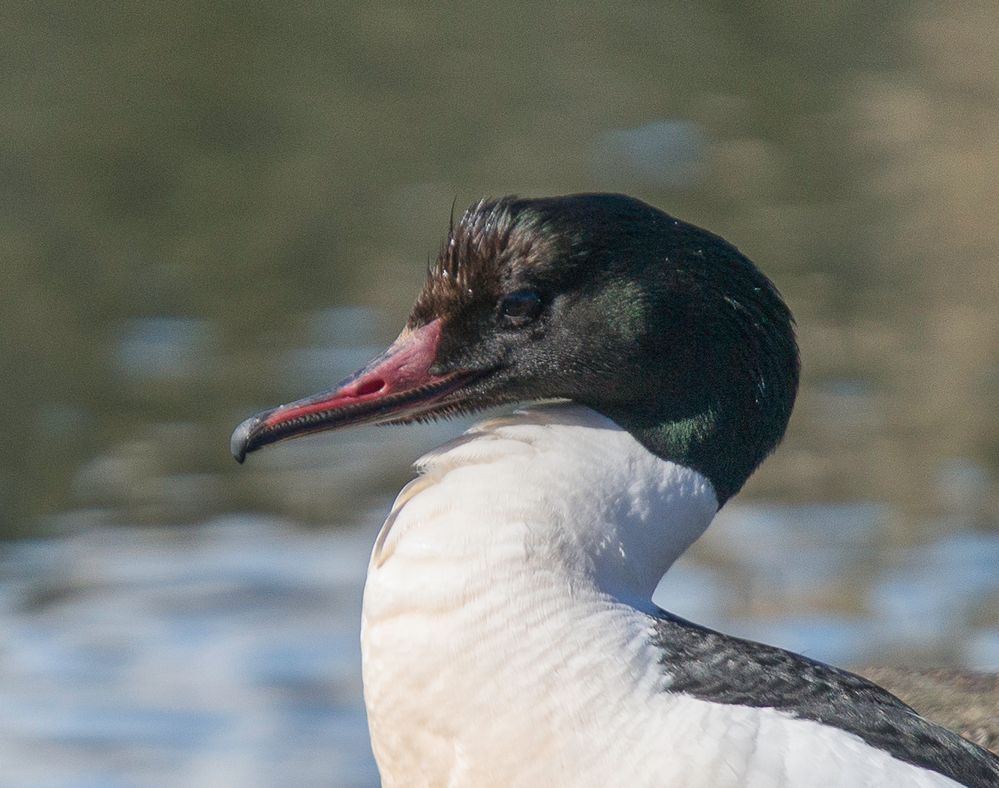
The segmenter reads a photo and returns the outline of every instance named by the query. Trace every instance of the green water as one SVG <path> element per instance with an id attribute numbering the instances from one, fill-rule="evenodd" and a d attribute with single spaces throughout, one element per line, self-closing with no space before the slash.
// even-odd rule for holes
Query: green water
<path id="1" fill-rule="evenodd" d="M 954 524 L 995 530 L 999 460 L 999 47 L 999 12 L 973 3 L 921 4 L 436 4 L 430 9 L 321 2 L 167 3 L 17 3 L 6 6 L 0 70 L 0 394 L 4 403 L 0 466 L 0 533 L 11 536 L 100 524 L 196 523 L 228 511 L 269 510 L 306 522 L 335 523 L 398 486 L 421 447 L 454 428 L 402 434 L 381 429 L 283 447 L 242 470 L 227 456 L 228 433 L 246 414 L 333 382 L 394 336 L 445 229 L 449 210 L 485 195 L 621 189 L 720 233 L 748 252 L 777 282 L 798 317 L 805 383 L 787 440 L 743 495 L 786 502 L 874 502 L 888 510 L 883 538 L 905 543 Z"/>

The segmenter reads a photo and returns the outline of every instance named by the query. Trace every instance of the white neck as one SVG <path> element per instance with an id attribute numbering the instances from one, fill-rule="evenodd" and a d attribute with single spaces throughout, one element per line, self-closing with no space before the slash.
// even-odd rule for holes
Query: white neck
<path id="1" fill-rule="evenodd" d="M 746 785 L 813 786 L 818 774 L 838 786 L 956 786 L 951 780 L 895 759 L 843 731 L 773 709 L 715 703 L 670 690 L 672 677 L 654 637 L 651 596 L 660 576 L 707 526 L 718 507 L 711 483 L 694 471 L 657 458 L 616 425 L 583 407 L 546 406 L 485 423 L 421 460 L 422 474 L 401 492 L 372 552 L 361 625 L 364 690 L 372 742 L 384 786 L 476 786 L 703 786 L 733 788 Z"/>
<path id="2" fill-rule="evenodd" d="M 503 750 L 519 760 L 533 748 L 538 763 L 551 763 L 552 753 L 543 756 L 545 720 L 552 724 L 557 707 L 597 719 L 596 705 L 631 707 L 627 701 L 661 692 L 662 677 L 647 633 L 651 596 L 663 573 L 706 528 L 718 508 L 713 488 L 701 474 L 656 457 L 611 421 L 581 406 L 562 404 L 538 407 L 484 423 L 418 461 L 422 474 L 401 492 L 373 550 L 365 594 L 362 638 L 365 690 L 373 743 L 385 784 L 421 784 L 412 775 L 417 763 L 440 766 L 428 785 L 457 768 L 455 748 L 474 746 L 481 723 L 469 718 L 467 699 L 483 692 L 483 676 L 492 686 L 491 701 L 501 698 L 509 714 L 525 723 L 495 735 L 516 737 L 531 729 L 532 742 L 508 741 Z M 602 698 L 578 696 L 580 685 L 603 686 Z M 437 758 L 429 756 L 438 744 L 447 750 Z M 536 696 L 540 687 L 548 687 L 545 700 Z"/>
<path id="3" fill-rule="evenodd" d="M 518 559 L 571 580 L 576 591 L 583 586 L 643 610 L 650 609 L 652 592 L 665 572 L 705 530 L 719 507 L 710 482 L 694 470 L 657 458 L 611 420 L 581 406 L 561 403 L 541 406 L 478 424 L 461 437 L 424 456 L 416 463 L 422 474 L 401 492 L 378 540 L 371 564 L 375 572 L 411 547 L 459 562 L 452 565 L 460 573 L 473 569 L 460 558 L 515 544 L 523 550 Z"/>

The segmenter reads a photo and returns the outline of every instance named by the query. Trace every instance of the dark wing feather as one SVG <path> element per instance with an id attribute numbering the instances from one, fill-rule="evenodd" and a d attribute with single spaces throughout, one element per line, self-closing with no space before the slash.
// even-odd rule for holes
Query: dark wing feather
<path id="1" fill-rule="evenodd" d="M 669 690 L 717 703 L 772 708 L 802 719 L 811 720 L 855 734 L 871 746 L 887 752 L 896 759 L 937 772 L 971 788 L 999 788 L 999 757 L 945 728 L 929 722 L 895 696 L 862 677 L 782 649 L 721 634 L 664 612 L 656 621 L 655 642 L 663 651 L 662 662 L 671 678 Z"/>

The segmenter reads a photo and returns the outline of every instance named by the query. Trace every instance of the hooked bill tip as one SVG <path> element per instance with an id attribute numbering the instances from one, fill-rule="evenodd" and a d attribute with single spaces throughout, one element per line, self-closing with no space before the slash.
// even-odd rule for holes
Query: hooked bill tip
<path id="1" fill-rule="evenodd" d="M 250 441 L 252 431 L 262 420 L 257 416 L 253 416 L 245 420 L 238 425 L 232 434 L 230 441 L 230 450 L 232 455 L 237 462 L 241 464 L 244 462 Z"/>

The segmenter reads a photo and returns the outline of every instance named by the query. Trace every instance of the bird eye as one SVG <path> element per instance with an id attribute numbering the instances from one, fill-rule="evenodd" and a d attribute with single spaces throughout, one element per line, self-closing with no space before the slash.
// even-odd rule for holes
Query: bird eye
<path id="1" fill-rule="evenodd" d="M 501 316 L 512 326 L 522 326 L 535 319 L 540 312 L 542 304 L 541 296 L 534 290 L 530 289 L 521 289 L 508 294 L 501 300 L 499 308 Z"/>

